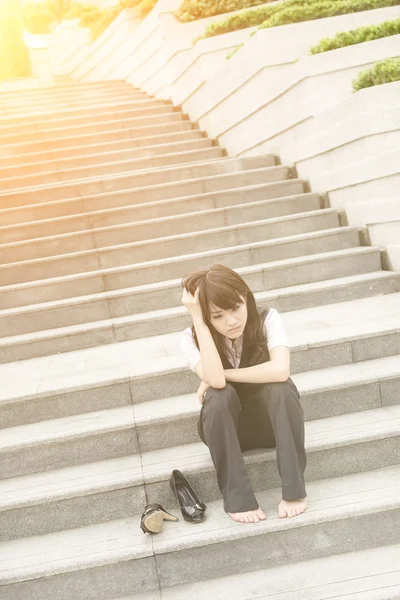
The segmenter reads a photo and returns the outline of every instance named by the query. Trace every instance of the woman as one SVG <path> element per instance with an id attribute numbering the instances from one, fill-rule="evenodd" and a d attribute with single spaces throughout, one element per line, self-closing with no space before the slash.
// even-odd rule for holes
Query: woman
<path id="1" fill-rule="evenodd" d="M 201 381 L 197 394 L 202 405 L 199 424 L 199 433 L 202 440 L 208 447 L 217 473 L 217 480 L 224 502 L 224 508 L 233 520 L 243 523 L 258 522 L 266 518 L 254 495 L 242 455 L 243 450 L 276 446 L 278 470 L 282 481 L 282 499 L 278 508 L 279 517 L 293 517 L 305 511 L 307 506 L 304 479 L 306 460 L 304 445 L 304 417 L 297 389 L 290 377 L 290 355 L 282 321 L 275 309 L 261 311 L 257 308 L 253 294 L 243 279 L 232 270 L 222 265 L 215 265 L 207 271 L 200 271 L 187 275 L 182 282 L 183 291 L 182 302 L 192 316 L 193 326 L 183 332 L 182 349 L 192 370 L 198 375 Z"/>

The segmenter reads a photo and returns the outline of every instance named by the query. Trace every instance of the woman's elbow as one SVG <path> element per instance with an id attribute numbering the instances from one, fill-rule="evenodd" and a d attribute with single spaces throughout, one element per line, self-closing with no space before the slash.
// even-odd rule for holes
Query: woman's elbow
<path id="1" fill-rule="evenodd" d="M 290 368 L 288 367 L 281 367 L 283 368 L 279 369 L 278 376 L 278 382 L 286 382 L 290 377 Z"/>
<path id="2" fill-rule="evenodd" d="M 282 374 L 282 382 L 286 382 L 290 377 L 290 369 L 286 369 Z"/>
<path id="3" fill-rule="evenodd" d="M 213 382 L 206 382 L 212 387 L 216 389 L 221 389 L 225 388 L 226 384 L 226 382 L 225 377 L 224 379 L 212 381 Z"/>

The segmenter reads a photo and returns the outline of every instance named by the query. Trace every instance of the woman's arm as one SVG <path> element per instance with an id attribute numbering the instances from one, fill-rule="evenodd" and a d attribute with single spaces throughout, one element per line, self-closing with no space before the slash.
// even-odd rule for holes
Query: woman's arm
<path id="1" fill-rule="evenodd" d="M 237 369 L 224 370 L 226 381 L 231 382 L 261 383 L 280 382 L 285 382 L 290 376 L 290 350 L 285 346 L 277 346 L 270 350 L 271 361 L 250 367 Z"/>
<path id="2" fill-rule="evenodd" d="M 224 388 L 226 384 L 226 379 L 223 367 L 222 362 L 209 329 L 203 320 L 195 320 L 194 318 L 193 322 L 200 348 L 201 361 L 196 365 L 195 370 L 200 379 L 216 389 Z"/>
<path id="3" fill-rule="evenodd" d="M 191 314 L 199 345 L 201 360 L 195 367 L 195 371 L 202 381 L 215 388 L 219 389 L 225 387 L 226 381 L 222 362 L 209 329 L 204 322 L 200 305 L 198 298 L 199 292 L 198 288 L 193 296 L 184 288 L 182 302 Z"/>

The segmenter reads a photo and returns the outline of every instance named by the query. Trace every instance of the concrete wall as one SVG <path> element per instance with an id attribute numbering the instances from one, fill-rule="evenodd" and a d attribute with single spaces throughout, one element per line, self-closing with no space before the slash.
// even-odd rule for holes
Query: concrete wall
<path id="1" fill-rule="evenodd" d="M 185 24 L 179 23 L 173 15 L 181 0 L 159 0 L 154 10 L 140 24 L 125 13 L 118 18 L 97 43 L 84 47 L 69 59 L 70 74 L 80 81 L 123 79 L 151 94 L 180 106 L 211 137 L 217 139 L 230 156 L 250 156 L 272 152 L 280 156 L 283 162 L 295 166 L 300 177 L 308 180 L 311 189 L 326 194 L 332 206 L 347 211 L 349 222 L 364 227 L 368 226 L 365 208 L 360 201 L 380 206 L 381 220 L 392 221 L 394 200 L 400 183 L 400 82 L 352 93 L 352 82 L 359 72 L 379 60 L 400 55 L 400 35 L 312 56 L 308 54 L 311 45 L 337 32 L 400 17 L 400 6 L 261 30 L 251 37 L 252 30 L 242 30 L 192 43 L 194 38 L 203 32 L 207 24 L 220 20 L 221 16 Z M 240 44 L 244 46 L 227 61 L 227 55 Z"/>

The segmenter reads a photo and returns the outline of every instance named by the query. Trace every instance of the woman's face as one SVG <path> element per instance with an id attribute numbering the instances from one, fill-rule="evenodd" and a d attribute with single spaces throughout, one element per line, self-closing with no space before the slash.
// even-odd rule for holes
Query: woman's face
<path id="1" fill-rule="evenodd" d="M 212 305 L 209 307 L 210 311 L 210 320 L 213 327 L 215 328 L 217 332 L 233 340 L 241 336 L 243 333 L 247 320 L 247 305 L 242 297 L 242 302 L 233 308 L 224 310 Z"/>

